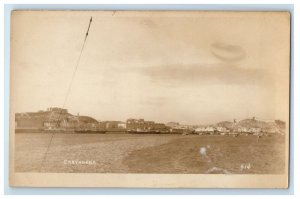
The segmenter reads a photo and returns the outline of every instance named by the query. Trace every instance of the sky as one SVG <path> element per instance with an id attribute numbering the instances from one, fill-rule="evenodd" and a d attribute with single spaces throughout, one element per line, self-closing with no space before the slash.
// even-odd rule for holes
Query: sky
<path id="1" fill-rule="evenodd" d="M 44 110 L 48 107 L 62 107 L 67 96 L 65 106 L 71 114 L 89 115 L 98 120 L 117 120 L 124 121 L 129 118 L 142 118 L 159 122 L 168 122 L 172 121 L 188 124 L 207 124 L 225 120 L 240 119 L 254 116 L 265 119 L 286 119 L 288 114 L 289 80 L 289 14 L 282 12 L 169 12 L 132 12 L 120 11 L 116 12 L 106 11 L 101 12 L 57 11 L 15 11 L 12 16 L 11 35 L 11 95 L 12 109 L 16 112 Z M 81 50 L 91 15 L 93 19 L 81 58 L 73 80 L 72 75 Z M 72 82 L 69 94 L 68 88 Z"/>

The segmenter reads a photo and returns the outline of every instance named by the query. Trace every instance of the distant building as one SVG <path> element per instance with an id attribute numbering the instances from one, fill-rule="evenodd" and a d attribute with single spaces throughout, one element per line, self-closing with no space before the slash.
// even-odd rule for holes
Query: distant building
<path id="1" fill-rule="evenodd" d="M 237 130 L 237 132 L 242 133 L 249 133 L 249 129 L 245 127 L 238 127 Z"/>
<path id="2" fill-rule="evenodd" d="M 161 123 L 156 123 L 153 121 L 146 121 L 143 119 L 128 119 L 126 122 L 126 128 L 129 130 L 149 130 L 147 131 L 156 130 L 165 130 L 167 128 L 165 124 Z"/>
<path id="3" fill-rule="evenodd" d="M 221 133 L 228 132 L 230 131 L 226 128 L 224 127 L 216 127 L 216 131 Z"/>
<path id="4" fill-rule="evenodd" d="M 166 129 L 166 125 L 162 123 L 155 123 L 154 126 L 154 130 L 165 130 Z"/>
<path id="5" fill-rule="evenodd" d="M 260 128 L 249 128 L 249 133 L 258 134 L 256 133 L 261 133 L 262 131 L 262 129 Z"/>
<path id="6" fill-rule="evenodd" d="M 98 129 L 102 130 L 106 129 L 106 122 L 102 121 L 100 122 L 98 122 Z"/>
<path id="7" fill-rule="evenodd" d="M 186 125 L 182 125 L 178 126 L 175 127 L 171 128 L 170 127 L 170 132 L 173 133 L 181 133 L 185 134 L 184 133 L 188 134 L 189 133 L 193 133 L 195 130 Z"/>
<path id="8" fill-rule="evenodd" d="M 159 129 L 157 128 L 156 127 L 157 124 L 153 121 L 144 121 L 144 125 L 143 129 L 146 130 L 150 130 Z"/>
<path id="9" fill-rule="evenodd" d="M 52 120 L 47 120 L 49 121 L 45 121 L 43 124 L 43 127 L 45 127 L 45 129 L 55 129 L 59 128 L 59 124 L 60 125 L 58 121 Z"/>
<path id="10" fill-rule="evenodd" d="M 130 130 L 144 129 L 144 119 L 128 119 L 126 122 L 127 129 Z"/>
<path id="11" fill-rule="evenodd" d="M 277 133 L 278 134 L 283 134 L 284 132 L 284 130 L 279 128 L 278 126 L 269 126 L 267 127 L 261 129 L 263 130 L 260 130 L 264 133 L 275 134 Z"/>
<path id="12" fill-rule="evenodd" d="M 211 126 L 205 126 L 203 127 L 199 127 L 195 129 L 195 133 L 197 133 L 200 134 L 198 133 L 205 134 L 213 134 L 216 130 L 217 129 Z"/>
<path id="13" fill-rule="evenodd" d="M 52 112 L 58 112 L 63 114 L 68 113 L 68 110 L 66 109 L 55 107 L 54 107 L 47 108 L 47 111 Z"/>
<path id="14" fill-rule="evenodd" d="M 188 128 L 184 126 L 176 126 L 178 127 L 174 127 L 170 129 L 170 132 L 173 133 L 184 133 L 189 130 L 188 129 Z"/>
<path id="15" fill-rule="evenodd" d="M 118 128 L 121 129 L 126 129 L 126 123 L 124 122 L 119 122 L 118 124 Z"/>
<path id="16" fill-rule="evenodd" d="M 126 129 L 126 124 L 125 122 L 117 121 L 100 121 L 102 122 L 98 122 L 98 128 L 104 130 L 104 129 L 109 130 L 125 129 Z"/>
<path id="17" fill-rule="evenodd" d="M 201 133 L 205 132 L 205 128 L 207 127 L 199 127 L 195 129 L 196 134 L 197 133 Z"/>
<path id="18" fill-rule="evenodd" d="M 118 127 L 118 123 L 120 122 L 116 121 L 106 121 L 106 129 L 117 129 Z"/>

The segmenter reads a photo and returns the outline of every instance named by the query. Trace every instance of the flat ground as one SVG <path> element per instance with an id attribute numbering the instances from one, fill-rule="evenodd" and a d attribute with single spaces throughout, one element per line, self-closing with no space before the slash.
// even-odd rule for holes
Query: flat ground
<path id="1" fill-rule="evenodd" d="M 70 172 L 93 173 L 193 173 L 197 174 L 214 173 L 238 173 L 277 174 L 284 173 L 284 162 L 285 158 L 284 153 L 284 138 L 279 136 L 263 137 L 260 139 L 254 136 L 241 136 L 237 137 L 223 136 L 205 136 L 191 135 L 187 136 L 177 135 L 147 135 L 125 134 L 77 134 L 55 133 L 46 156 L 45 155 L 48 146 L 52 135 L 51 133 L 16 133 L 15 148 L 15 170 L 18 172 Z M 72 164 L 65 161 L 94 161 L 94 164 Z"/>

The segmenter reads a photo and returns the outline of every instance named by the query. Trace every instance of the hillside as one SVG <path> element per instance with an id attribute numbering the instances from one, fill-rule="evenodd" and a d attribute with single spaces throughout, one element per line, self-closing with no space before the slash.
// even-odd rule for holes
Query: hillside
<path id="1" fill-rule="evenodd" d="M 269 121 L 265 121 L 253 118 L 249 119 L 246 119 L 234 122 L 232 121 L 224 121 L 217 123 L 214 125 L 213 126 L 219 127 L 223 127 L 228 129 L 241 128 L 259 128 L 267 130 L 280 131 L 285 131 L 285 122 L 284 122 L 280 120 Z"/>
<path id="2" fill-rule="evenodd" d="M 16 119 L 29 119 L 44 120 L 48 120 L 63 119 L 68 117 L 72 117 L 73 115 L 69 113 L 64 113 L 48 111 L 40 111 L 38 112 L 34 112 L 16 113 L 15 115 Z"/>
<path id="3" fill-rule="evenodd" d="M 223 121 L 218 123 L 214 126 L 221 127 L 223 127 L 229 129 L 233 128 L 234 124 L 234 122 L 230 121 Z"/>

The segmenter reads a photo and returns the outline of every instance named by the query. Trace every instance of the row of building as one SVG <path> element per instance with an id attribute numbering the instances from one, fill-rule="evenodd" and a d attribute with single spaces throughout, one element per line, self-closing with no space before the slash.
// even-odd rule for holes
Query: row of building
<path id="1" fill-rule="evenodd" d="M 267 128 L 249 127 L 244 127 L 230 128 L 220 127 L 206 126 L 208 127 L 204 127 L 196 128 L 194 131 L 195 133 L 200 134 L 241 134 L 265 134 L 274 133 L 281 134 L 285 133 L 281 130 L 283 129 L 275 128 Z"/>
<path id="2" fill-rule="evenodd" d="M 32 112 L 22 113 L 17 113 L 15 119 L 15 123 L 16 129 L 29 129 L 52 130 L 58 130 L 56 129 L 64 130 L 68 130 L 72 129 L 77 130 L 105 131 L 122 131 L 126 130 L 131 131 L 153 131 L 166 130 L 167 128 L 165 124 L 161 123 L 157 123 L 153 121 L 146 121 L 143 119 L 129 119 L 125 122 L 119 121 L 98 121 L 92 117 L 86 116 L 73 115 L 69 113 L 67 109 L 63 109 L 54 107 L 48 109 L 45 111 Z"/>
<path id="3" fill-rule="evenodd" d="M 147 121 L 143 119 L 129 119 L 125 122 L 119 121 L 100 121 L 88 116 L 73 115 L 69 113 L 67 109 L 64 109 L 55 107 L 51 107 L 44 111 L 21 113 L 17 113 L 15 116 L 15 121 L 16 129 L 28 129 L 51 130 L 67 130 L 90 131 L 118 131 L 127 132 L 125 131 L 142 132 L 172 133 L 191 134 L 219 134 L 223 135 L 228 134 L 249 134 L 272 133 L 277 133 L 282 134 L 284 130 L 284 123 L 277 125 L 276 122 L 263 122 L 255 118 L 243 120 L 238 122 L 235 120 L 232 122 L 228 121 L 220 123 L 216 125 L 198 126 L 182 125 L 176 122 L 162 123 L 157 123 L 153 121 Z"/>

